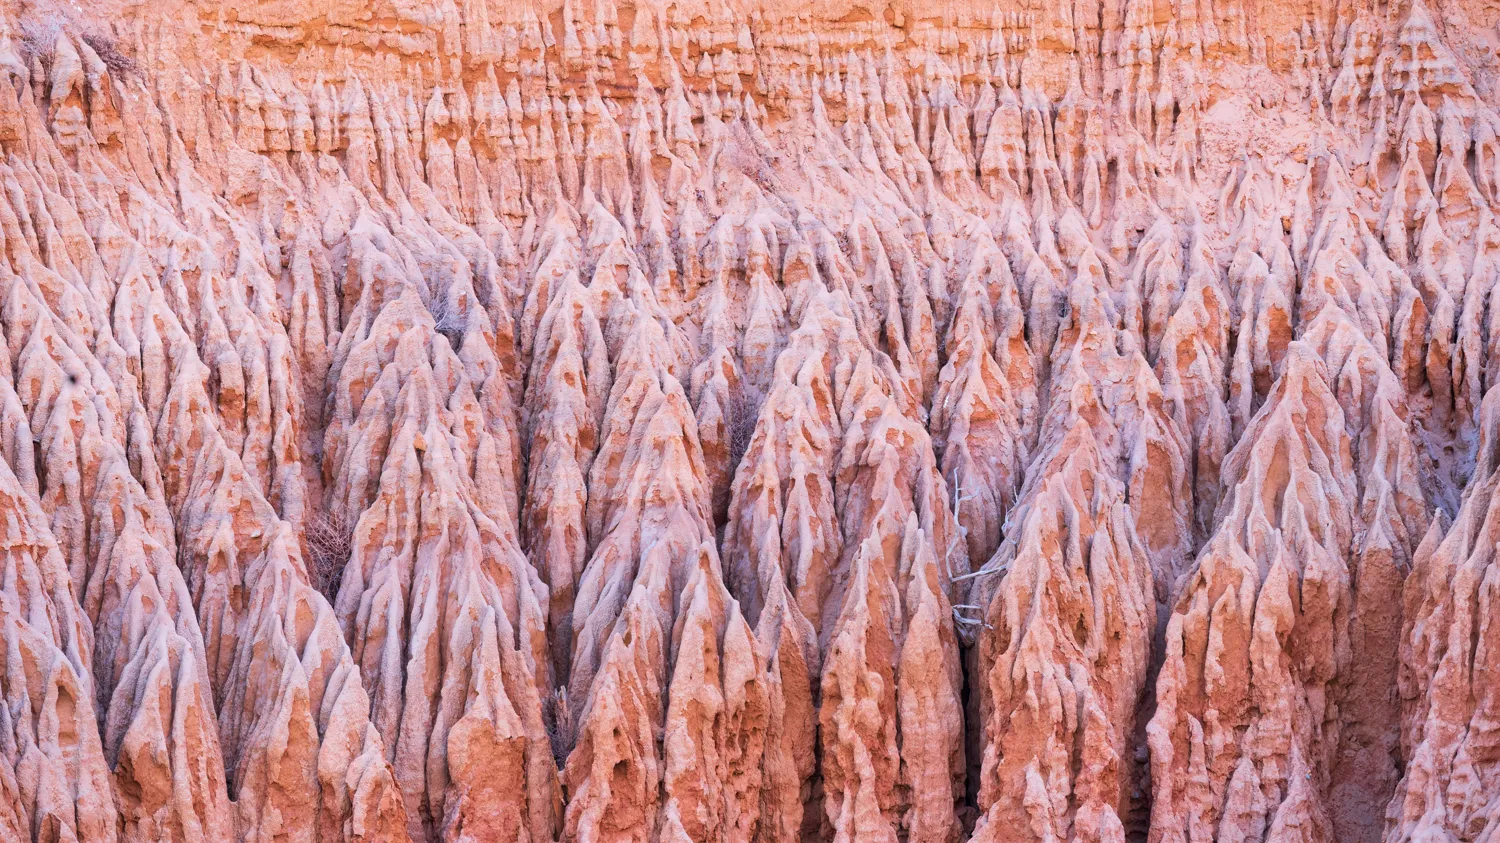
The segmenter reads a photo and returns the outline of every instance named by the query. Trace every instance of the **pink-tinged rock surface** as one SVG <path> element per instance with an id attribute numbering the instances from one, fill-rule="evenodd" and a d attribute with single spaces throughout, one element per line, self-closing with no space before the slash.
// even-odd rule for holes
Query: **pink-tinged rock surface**
<path id="1" fill-rule="evenodd" d="M 4 0 L 0 9 L 0 840 L 258 843 L 359 841 L 997 843 L 1497 843 L 1500 838 L 1500 350 L 1500 10 L 1478 2 L 925 4 L 901 0 L 289 2 Z"/>

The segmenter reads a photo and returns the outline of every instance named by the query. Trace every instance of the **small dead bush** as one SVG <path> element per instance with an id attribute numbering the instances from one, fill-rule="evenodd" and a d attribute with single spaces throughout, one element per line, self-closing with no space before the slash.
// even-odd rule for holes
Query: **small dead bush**
<path id="1" fill-rule="evenodd" d="M 466 326 L 463 318 L 448 303 L 445 299 L 434 297 L 430 307 L 430 311 L 434 319 L 436 332 L 447 338 L 452 349 L 457 353 L 462 343 Z"/>
<path id="2" fill-rule="evenodd" d="M 729 465 L 731 472 L 737 468 L 752 440 L 758 417 L 758 410 L 751 396 L 743 392 L 731 402 L 731 411 L 729 421 Z"/>
<path id="3" fill-rule="evenodd" d="M 559 768 L 564 767 L 571 748 L 570 744 L 572 736 L 571 711 L 569 707 L 566 686 L 556 689 L 546 700 L 549 715 L 546 719 L 546 728 L 556 764 Z"/>
<path id="4" fill-rule="evenodd" d="M 30 64 L 34 59 L 51 55 L 58 36 L 64 30 L 64 20 L 60 14 L 44 13 L 28 15 L 19 21 L 17 44 L 24 61 Z"/>
<path id="5" fill-rule="evenodd" d="M 309 519 L 306 530 L 307 564 L 310 583 L 332 603 L 340 587 L 343 572 L 352 554 L 352 528 L 341 514 L 330 512 L 321 512 Z"/>
<path id="6" fill-rule="evenodd" d="M 121 79 L 136 76 L 140 68 L 134 59 L 120 50 L 116 40 L 113 36 L 96 31 L 84 33 L 81 38 L 96 54 L 114 76 Z"/>

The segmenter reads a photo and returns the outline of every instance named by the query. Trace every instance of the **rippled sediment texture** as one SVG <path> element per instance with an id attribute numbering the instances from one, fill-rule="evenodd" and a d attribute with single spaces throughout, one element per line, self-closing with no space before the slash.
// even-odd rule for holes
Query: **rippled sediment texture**
<path id="1" fill-rule="evenodd" d="M 1500 279 L 1499 11 L 1479 3 L 1094 0 L 1026 7 L 817 0 L 771 3 L 249 2 L 3 3 L 0 22 L 0 839 L 47 841 L 1070 841 L 1500 842 Z"/>

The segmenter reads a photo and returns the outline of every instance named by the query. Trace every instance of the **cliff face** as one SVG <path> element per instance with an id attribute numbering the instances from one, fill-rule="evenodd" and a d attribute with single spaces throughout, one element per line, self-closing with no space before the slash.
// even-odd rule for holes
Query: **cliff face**
<path id="1" fill-rule="evenodd" d="M 1108 0 L 1024 6 L 809 0 L 779 4 L 349 0 L 68 4 L 31 0 L 0 4 L 0 838 L 39 841 L 1059 841 L 1500 842 L 1500 161 L 1500 11 L 1478 2 L 1297 3 Z"/>

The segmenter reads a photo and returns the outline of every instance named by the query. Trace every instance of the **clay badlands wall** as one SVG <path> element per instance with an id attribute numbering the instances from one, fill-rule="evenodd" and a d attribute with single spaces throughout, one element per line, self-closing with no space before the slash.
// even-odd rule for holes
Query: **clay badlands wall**
<path id="1" fill-rule="evenodd" d="M 1496 842 L 1500 833 L 1500 119 L 1493 2 L 1126 0 L 981 4 L 575 0 L 542 8 L 500 0 L 7 3 L 0 21 L 0 839 L 20 841 L 1151 841 Z"/>

